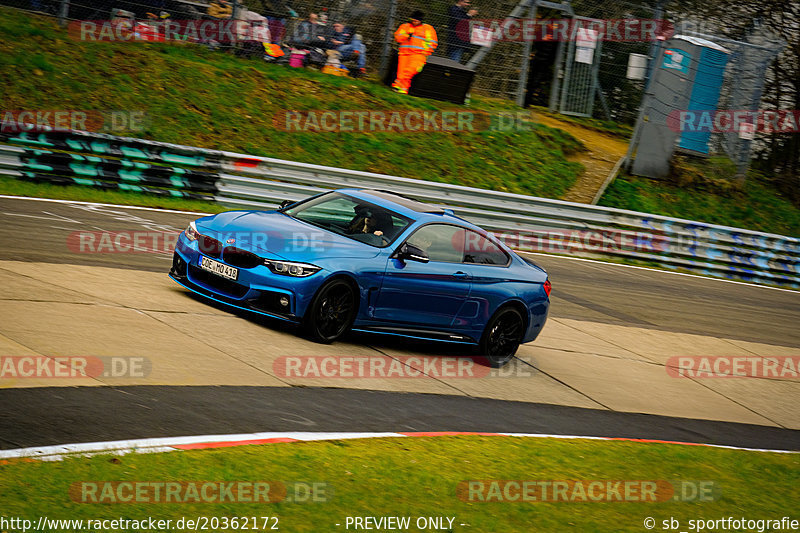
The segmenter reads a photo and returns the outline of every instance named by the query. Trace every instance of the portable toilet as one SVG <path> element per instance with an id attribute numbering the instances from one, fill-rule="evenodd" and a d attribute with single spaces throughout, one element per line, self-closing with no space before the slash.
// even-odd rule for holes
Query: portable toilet
<path id="1" fill-rule="evenodd" d="M 640 132 L 636 141 L 636 157 L 633 163 L 632 174 L 660 179 L 668 175 L 672 156 L 677 146 L 684 150 L 702 154 L 708 154 L 711 129 L 695 130 L 696 123 L 691 123 L 686 126 L 680 118 L 682 113 L 713 112 L 718 105 L 725 67 L 727 63 L 729 51 L 709 40 L 692 36 L 678 35 L 666 40 L 656 61 L 638 128 Z"/>
<path id="2" fill-rule="evenodd" d="M 725 69 L 729 58 L 729 51 L 722 47 L 708 40 L 689 36 L 680 37 L 695 46 L 698 57 L 696 64 L 696 71 L 687 109 L 698 117 L 705 115 L 704 119 L 696 119 L 697 128 L 691 128 L 681 132 L 679 147 L 684 150 L 705 155 L 709 154 L 709 145 L 712 129 L 709 125 L 718 107 Z"/>

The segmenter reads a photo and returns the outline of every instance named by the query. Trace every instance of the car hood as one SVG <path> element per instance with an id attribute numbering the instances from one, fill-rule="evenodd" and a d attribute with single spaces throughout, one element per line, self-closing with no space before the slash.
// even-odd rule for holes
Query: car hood
<path id="1" fill-rule="evenodd" d="M 293 261 L 312 262 L 321 258 L 370 258 L 380 253 L 380 249 L 295 219 L 287 215 L 274 211 L 230 211 L 199 219 L 195 222 L 199 232 L 217 239 L 225 246 L 233 246 L 254 252 L 265 257 L 275 257 Z"/>

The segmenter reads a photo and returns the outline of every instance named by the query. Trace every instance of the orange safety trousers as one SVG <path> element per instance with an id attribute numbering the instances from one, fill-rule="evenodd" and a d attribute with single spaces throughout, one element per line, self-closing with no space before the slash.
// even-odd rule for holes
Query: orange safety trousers
<path id="1" fill-rule="evenodd" d="M 408 54 L 398 56 L 398 66 L 396 79 L 392 86 L 407 92 L 410 86 L 413 77 L 421 71 L 427 60 L 428 55 L 424 54 Z"/>

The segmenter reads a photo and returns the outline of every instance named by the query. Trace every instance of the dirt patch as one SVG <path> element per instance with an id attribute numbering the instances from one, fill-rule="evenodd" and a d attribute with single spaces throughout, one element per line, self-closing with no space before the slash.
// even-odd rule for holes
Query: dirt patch
<path id="1" fill-rule="evenodd" d="M 577 182 L 567 191 L 561 199 L 568 201 L 584 203 L 590 203 L 619 158 L 626 154 L 628 146 L 627 141 L 571 122 L 540 113 L 532 112 L 531 116 L 532 120 L 548 126 L 566 131 L 582 142 L 587 150 L 568 156 L 568 160 L 581 163 L 585 169 L 578 178 Z"/>

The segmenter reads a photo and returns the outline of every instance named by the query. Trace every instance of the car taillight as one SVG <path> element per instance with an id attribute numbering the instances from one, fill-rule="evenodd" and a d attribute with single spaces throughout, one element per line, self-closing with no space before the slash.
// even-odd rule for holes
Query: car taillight
<path id="1" fill-rule="evenodd" d="M 549 279 L 548 279 L 544 282 L 543 287 L 547 296 L 549 297 L 552 287 L 551 283 Z"/>

